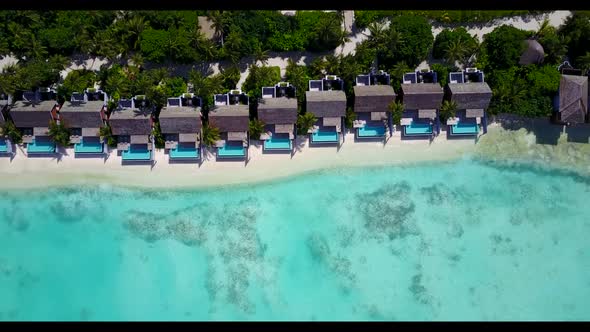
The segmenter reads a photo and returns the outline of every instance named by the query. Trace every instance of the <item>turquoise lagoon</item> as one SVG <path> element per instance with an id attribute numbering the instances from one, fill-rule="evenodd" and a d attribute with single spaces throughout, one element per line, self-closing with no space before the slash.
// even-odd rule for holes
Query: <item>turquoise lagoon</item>
<path id="1" fill-rule="evenodd" d="M 406 166 L 325 170 L 267 183 L 211 189 L 149 191 L 108 186 L 56 188 L 30 192 L 21 191 L 1 192 L 0 203 L 0 320 L 586 320 L 590 318 L 590 220 L 587 208 L 590 195 L 590 179 L 561 172 L 466 159 L 457 161 Z"/>

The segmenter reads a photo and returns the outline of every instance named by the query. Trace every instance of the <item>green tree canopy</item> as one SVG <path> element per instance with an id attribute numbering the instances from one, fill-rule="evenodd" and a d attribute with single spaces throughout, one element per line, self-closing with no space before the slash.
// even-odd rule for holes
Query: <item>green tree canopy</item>
<path id="1" fill-rule="evenodd" d="M 242 90 L 247 93 L 249 97 L 257 99 L 262 97 L 261 91 L 262 87 L 269 86 L 273 86 L 281 80 L 280 71 L 280 67 L 258 66 L 253 63 L 250 67 L 249 74 L 244 83 L 242 87 Z"/>
<path id="2" fill-rule="evenodd" d="M 443 29 L 436 37 L 433 47 L 433 57 L 437 59 L 445 59 L 450 60 L 450 64 L 454 64 L 454 60 L 457 60 L 464 64 L 467 58 L 476 52 L 478 45 L 477 39 L 474 36 L 470 35 L 464 27 L 459 27 L 454 29 Z"/>
<path id="3" fill-rule="evenodd" d="M 88 70 L 82 69 L 80 70 L 76 70 L 70 71 L 66 77 L 61 85 L 57 89 L 58 94 L 58 98 L 62 100 L 69 100 L 73 92 L 77 92 L 82 93 L 85 89 L 89 88 L 93 88 L 95 83 L 97 79 L 97 76 L 95 72 Z"/>
<path id="4" fill-rule="evenodd" d="M 496 28 L 491 32 L 485 35 L 482 45 L 482 50 L 486 55 L 487 64 L 485 69 L 494 70 L 511 68 L 518 65 L 520 58 L 526 47 L 525 40 L 527 36 L 527 32 L 514 27 L 506 25 L 501 26 Z"/>
<path id="5" fill-rule="evenodd" d="M 434 38 L 432 34 L 430 23 L 423 17 L 417 16 L 404 15 L 393 18 L 384 41 L 388 44 L 387 50 L 380 62 L 384 62 L 390 66 L 398 62 L 404 62 L 411 67 L 415 67 L 425 60 L 433 43 Z"/>

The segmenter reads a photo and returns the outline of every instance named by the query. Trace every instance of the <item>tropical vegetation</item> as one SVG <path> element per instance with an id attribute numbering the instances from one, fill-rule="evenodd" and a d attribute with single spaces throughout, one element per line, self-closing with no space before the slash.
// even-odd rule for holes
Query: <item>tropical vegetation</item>
<path id="1" fill-rule="evenodd" d="M 64 123 L 58 123 L 52 119 L 49 125 L 49 129 L 48 134 L 52 141 L 66 148 L 70 143 L 70 131 Z"/>

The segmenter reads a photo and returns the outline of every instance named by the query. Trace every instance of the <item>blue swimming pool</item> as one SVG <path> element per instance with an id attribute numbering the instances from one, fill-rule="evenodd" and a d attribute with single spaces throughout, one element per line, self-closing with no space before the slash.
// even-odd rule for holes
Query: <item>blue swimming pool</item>
<path id="1" fill-rule="evenodd" d="M 55 143 L 48 139 L 37 140 L 35 137 L 32 142 L 27 144 L 27 153 L 36 154 L 36 153 L 40 154 L 44 154 L 53 153 L 56 151 L 56 147 Z"/>
<path id="2" fill-rule="evenodd" d="M 381 137 L 385 135 L 385 127 L 383 126 L 377 126 L 373 127 L 369 126 L 363 126 L 365 127 L 358 128 L 358 136 L 361 137 Z"/>
<path id="3" fill-rule="evenodd" d="M 338 136 L 338 132 L 334 131 L 316 131 L 318 132 L 312 134 L 311 139 L 312 137 L 312 142 L 327 143 L 336 143 L 339 141 Z"/>
<path id="4" fill-rule="evenodd" d="M 190 145 L 186 145 L 178 144 L 178 146 L 174 149 L 170 149 L 169 152 L 169 157 L 173 159 L 195 159 L 199 158 L 199 149 L 197 148 L 196 147 L 194 143 Z"/>
<path id="5" fill-rule="evenodd" d="M 85 140 L 82 138 L 81 142 L 74 145 L 74 152 L 76 153 L 87 154 L 98 154 L 103 152 L 103 143 L 102 143 L 98 140 L 88 140 L 90 139 Z"/>
<path id="6" fill-rule="evenodd" d="M 0 138 L 0 153 L 6 153 L 8 150 L 8 148 L 6 140 L 2 138 Z"/>
<path id="7" fill-rule="evenodd" d="M 146 161 L 151 159 L 151 151 L 147 149 L 147 145 L 143 145 L 137 146 L 131 145 L 129 149 L 125 151 L 122 152 L 122 159 L 125 160 L 137 161 L 141 161 L 145 160 Z"/>
<path id="8" fill-rule="evenodd" d="M 479 133 L 479 127 L 477 123 L 467 123 L 463 122 L 463 123 L 459 122 L 451 127 L 451 134 L 454 135 L 475 135 Z"/>
<path id="9" fill-rule="evenodd" d="M 428 135 L 432 134 L 432 125 L 428 123 L 422 123 L 413 121 L 410 125 L 408 125 L 404 126 L 404 134 L 407 135 Z"/>
<path id="10" fill-rule="evenodd" d="M 226 144 L 225 146 L 218 148 L 218 152 L 217 153 L 218 157 L 241 157 L 245 156 L 245 148 L 241 145 L 230 145 Z"/>
<path id="11" fill-rule="evenodd" d="M 287 137 L 279 137 L 273 136 L 269 139 L 264 141 L 264 149 L 269 150 L 291 150 L 292 146 L 292 144 L 291 140 Z"/>

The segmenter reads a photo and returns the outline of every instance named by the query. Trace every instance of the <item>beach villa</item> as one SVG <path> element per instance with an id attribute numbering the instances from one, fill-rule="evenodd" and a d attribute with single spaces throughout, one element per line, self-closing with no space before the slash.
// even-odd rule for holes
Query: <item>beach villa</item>
<path id="1" fill-rule="evenodd" d="M 249 100 L 248 95 L 237 89 L 225 94 L 218 94 L 214 96 L 214 107 L 209 111 L 208 120 L 210 125 L 219 129 L 221 139 L 216 142 L 217 153 L 216 155 L 218 159 L 230 159 L 247 160 L 249 143 Z"/>
<path id="2" fill-rule="evenodd" d="M 152 108 L 143 95 L 136 96 L 131 99 L 120 99 L 117 109 L 111 111 L 108 120 L 113 135 L 117 140 L 117 150 L 121 153 L 123 163 L 128 162 L 151 162 L 153 158 L 153 139 L 151 138 L 152 128 Z"/>
<path id="3" fill-rule="evenodd" d="M 7 120 L 12 122 L 15 126 L 22 134 L 23 142 L 26 146 L 27 156 L 40 155 L 53 155 L 56 151 L 56 145 L 48 135 L 50 120 L 56 117 L 59 106 L 56 100 L 56 95 L 55 91 L 48 89 L 41 89 L 36 91 L 28 91 L 23 93 L 22 99 L 6 107 L 5 115 Z"/>
<path id="4" fill-rule="evenodd" d="M 432 71 L 420 71 L 404 74 L 401 86 L 401 100 L 403 101 L 404 109 L 400 123 L 402 127 L 402 137 L 419 137 L 432 138 L 440 133 L 440 125 L 438 113 L 441 106 L 444 95 L 444 91 L 438 82 L 437 73 Z"/>
<path id="5" fill-rule="evenodd" d="M 334 75 L 326 75 L 322 80 L 309 80 L 309 91 L 306 92 L 306 111 L 314 114 L 317 119 L 316 123 L 310 131 L 310 140 L 311 144 L 339 144 L 342 131 L 344 127 L 344 118 L 346 114 L 346 96 L 343 90 L 344 86 L 343 80 Z"/>
<path id="6" fill-rule="evenodd" d="M 263 151 L 279 151 L 292 152 L 294 146 L 293 141 L 296 135 L 296 125 L 298 113 L 295 87 L 286 82 L 281 82 L 272 87 L 262 87 L 262 98 L 258 104 L 258 119 L 262 121 L 265 125 L 265 130 L 259 139 L 263 140 Z"/>
<path id="7" fill-rule="evenodd" d="M 390 75 L 383 71 L 366 75 L 357 75 L 354 89 L 354 111 L 357 115 L 353 125 L 357 139 L 365 139 L 384 138 L 388 129 L 391 135 L 391 127 L 388 107 L 390 103 L 394 101 L 396 96 L 390 82 Z"/>
<path id="8" fill-rule="evenodd" d="M 560 121 L 570 124 L 580 124 L 588 122 L 588 97 L 588 76 L 577 75 L 571 71 L 570 72 L 561 74 L 560 84 L 558 92 L 559 96 L 558 112 Z"/>
<path id="9" fill-rule="evenodd" d="M 197 161 L 201 160 L 202 153 L 201 148 L 201 132 L 202 128 L 201 113 L 202 100 L 191 93 L 186 93 L 179 97 L 175 98 L 168 98 L 166 107 L 162 109 L 159 115 L 159 120 L 160 130 L 165 139 L 165 149 L 168 153 L 169 157 L 169 161 Z"/>
<path id="10" fill-rule="evenodd" d="M 0 137 L 0 156 L 8 156 L 13 153 L 13 149 L 12 144 L 8 136 L 4 132 Z M 8 110 L 8 106 L 10 102 L 7 95 L 3 95 L 0 101 L 0 128 L 3 128 L 7 120 L 6 119 Z"/>
<path id="11" fill-rule="evenodd" d="M 104 124 L 107 118 L 107 102 L 108 98 L 106 94 L 100 90 L 92 89 L 88 89 L 83 93 L 74 92 L 71 97 L 70 101 L 66 101 L 57 112 L 57 117 L 53 119 L 59 122 L 69 129 L 71 133 L 70 137 L 70 141 L 74 146 L 74 150 L 75 156 L 84 155 L 101 155 L 105 153 L 104 144 L 100 138 L 99 130 Z"/>
<path id="12" fill-rule="evenodd" d="M 484 80 L 484 73 L 476 68 L 467 68 L 462 72 L 453 72 L 449 74 L 449 83 L 446 87 L 446 97 L 457 104 L 457 109 L 455 117 L 447 120 L 448 131 L 448 135 L 453 136 L 477 136 L 480 131 L 480 126 L 483 126 L 484 134 L 487 130 L 486 113 L 485 111 L 489 105 L 492 96 L 492 92 L 489 86 Z"/>

